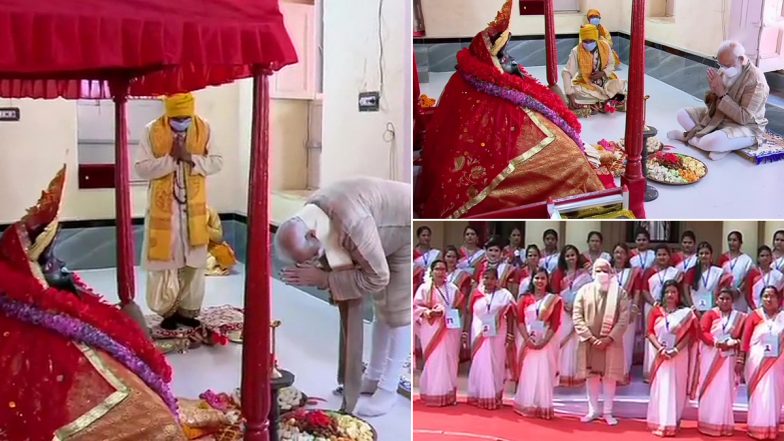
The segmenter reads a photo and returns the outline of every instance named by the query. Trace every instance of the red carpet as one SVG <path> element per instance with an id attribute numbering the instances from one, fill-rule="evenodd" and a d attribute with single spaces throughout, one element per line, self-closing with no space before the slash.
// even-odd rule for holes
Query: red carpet
<path id="1" fill-rule="evenodd" d="M 659 440 L 663 439 L 651 434 L 644 421 L 632 420 L 621 420 L 618 426 L 610 427 L 601 421 L 583 425 L 576 417 L 557 416 L 551 420 L 545 420 L 523 417 L 515 413 L 509 405 L 495 411 L 482 410 L 466 404 L 444 408 L 431 408 L 424 406 L 420 400 L 416 399 L 413 404 L 414 414 L 414 441 L 491 441 L 560 440 L 569 439 L 581 441 L 616 441 Z M 699 433 L 696 429 L 696 421 L 686 421 L 676 438 L 686 440 L 696 440 L 713 439 Z M 738 429 L 733 437 L 719 438 L 723 440 L 751 440 L 746 434 L 744 425 L 738 425 Z"/>

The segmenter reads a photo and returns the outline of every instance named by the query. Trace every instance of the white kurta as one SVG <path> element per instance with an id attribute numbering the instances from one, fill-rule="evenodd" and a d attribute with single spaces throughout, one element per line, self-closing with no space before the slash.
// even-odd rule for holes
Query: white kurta
<path id="1" fill-rule="evenodd" d="M 143 268 L 149 271 L 158 271 L 182 268 L 186 266 L 193 268 L 204 268 L 207 258 L 207 246 L 191 247 L 188 240 L 187 204 L 179 204 L 178 200 L 186 201 L 185 179 L 188 167 L 183 163 L 179 163 L 169 155 L 157 159 L 153 154 L 150 139 L 150 130 L 154 121 L 145 126 L 145 132 L 141 139 L 141 154 L 135 165 L 135 170 L 140 178 L 151 181 L 175 173 L 175 184 L 174 193 L 176 198 L 172 200 L 172 243 L 173 259 L 167 262 L 157 261 L 149 261 L 147 252 L 149 239 L 148 228 L 150 212 L 149 205 L 145 213 L 145 223 L 143 245 L 141 259 Z M 223 165 L 223 157 L 217 153 L 212 140 L 208 139 L 206 148 L 208 153 L 204 156 L 198 155 L 191 156 L 194 163 L 191 174 L 206 176 L 214 174 L 220 171 Z M 152 200 L 152 187 L 151 182 L 148 186 L 148 201 Z"/>

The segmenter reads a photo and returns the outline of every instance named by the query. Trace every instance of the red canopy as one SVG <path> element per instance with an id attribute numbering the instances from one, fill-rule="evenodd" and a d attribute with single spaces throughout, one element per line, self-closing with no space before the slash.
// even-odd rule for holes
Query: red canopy
<path id="1" fill-rule="evenodd" d="M 274 71 L 297 62 L 297 56 L 286 31 L 276 0 L 202 0 L 188 1 L 154 0 L 1 0 L 0 6 L 0 94 L 5 97 L 64 98 L 82 98 L 82 80 L 110 80 L 130 77 L 130 96 L 147 96 L 189 91 L 252 76 L 252 65 L 270 66 Z"/>

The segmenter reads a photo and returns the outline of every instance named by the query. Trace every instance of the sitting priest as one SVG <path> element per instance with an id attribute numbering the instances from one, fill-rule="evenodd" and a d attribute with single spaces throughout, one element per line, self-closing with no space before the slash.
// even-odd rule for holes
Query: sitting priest
<path id="1" fill-rule="evenodd" d="M 761 144 L 768 121 L 765 116 L 766 105 L 770 90 L 763 72 L 756 67 L 745 55 L 745 48 L 737 41 L 725 41 L 719 48 L 717 60 L 721 67 L 718 71 L 709 67 L 707 77 L 710 89 L 705 98 L 706 107 L 696 107 L 681 109 L 676 117 L 679 124 L 685 131 L 675 130 L 668 132 L 668 138 L 685 142 L 707 152 L 712 160 L 722 159 L 731 152 Z"/>
<path id="2" fill-rule="evenodd" d="M 233 267 L 237 262 L 234 252 L 229 244 L 223 238 L 223 230 L 221 221 L 219 216 L 212 207 L 207 206 L 208 220 L 208 228 L 209 238 L 207 262 L 205 271 L 207 276 L 222 276 L 229 275 Z"/>
<path id="3" fill-rule="evenodd" d="M 458 218 L 600 190 L 605 188 L 585 154 L 580 135 L 581 126 L 575 114 L 569 110 L 559 96 L 540 83 L 506 54 L 505 49 L 510 39 L 512 0 L 506 0 L 502 9 L 490 25 L 475 36 L 470 46 L 459 52 L 457 71 L 446 86 L 427 130 L 423 155 L 423 167 L 416 194 L 416 211 L 422 218 Z"/>
<path id="4" fill-rule="evenodd" d="M 598 31 L 598 40 L 606 42 L 612 50 L 614 60 L 615 60 L 615 67 L 616 71 L 620 69 L 621 62 L 618 53 L 613 49 L 612 49 L 614 44 L 610 33 L 606 27 L 601 24 L 602 19 L 601 12 L 597 9 L 589 9 L 586 15 L 586 18 L 589 24 L 596 26 Z"/>
<path id="5" fill-rule="evenodd" d="M 600 39 L 598 28 L 591 24 L 581 26 L 579 34 L 581 40 L 576 47 L 572 49 L 565 67 L 562 72 L 565 93 L 571 109 L 591 111 L 589 113 L 620 111 L 626 111 L 626 101 L 627 85 L 626 81 L 618 78 L 615 73 L 616 63 L 612 49 L 605 39 Z"/>
<path id="6" fill-rule="evenodd" d="M 105 302 L 54 256 L 54 245 L 58 230 L 58 218 L 65 177 L 64 166 L 32 209 L 18 222 L 7 228 L 0 238 L 0 377 L 0 439 L 16 440 L 127 441 L 137 440 L 178 441 L 187 439 L 178 421 L 178 405 L 169 387 L 173 372 L 163 355 L 158 351 L 138 324 L 118 308 Z"/>

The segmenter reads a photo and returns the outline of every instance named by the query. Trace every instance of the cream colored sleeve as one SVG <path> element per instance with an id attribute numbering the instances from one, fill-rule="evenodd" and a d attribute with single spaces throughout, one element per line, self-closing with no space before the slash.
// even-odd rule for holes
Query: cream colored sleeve
<path id="1" fill-rule="evenodd" d="M 145 132 L 140 141 L 141 154 L 134 166 L 136 172 L 139 177 L 146 180 L 152 180 L 161 178 L 172 173 L 176 170 L 177 164 L 175 160 L 169 155 L 157 158 L 153 155 L 150 140 L 150 126 L 145 127 Z"/>

